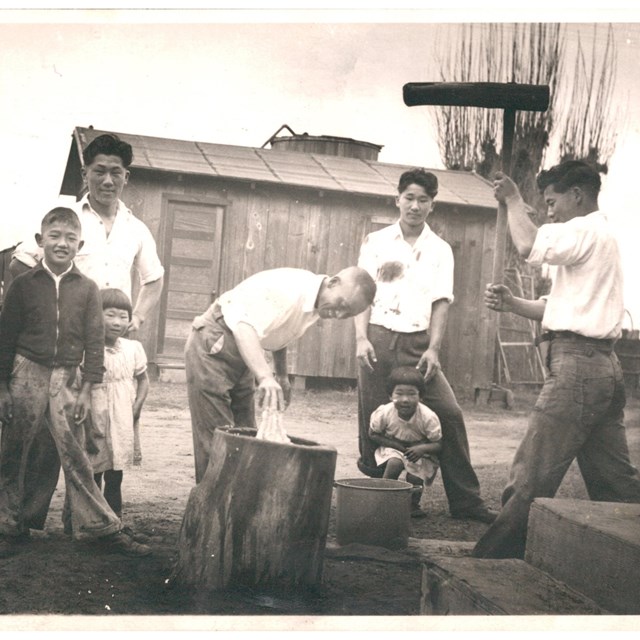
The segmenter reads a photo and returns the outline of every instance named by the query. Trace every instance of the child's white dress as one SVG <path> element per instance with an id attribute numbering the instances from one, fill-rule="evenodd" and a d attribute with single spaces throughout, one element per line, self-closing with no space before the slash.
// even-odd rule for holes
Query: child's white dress
<path id="1" fill-rule="evenodd" d="M 147 368 L 147 358 L 142 344 L 135 340 L 118 338 L 113 347 L 105 346 L 105 371 L 103 383 L 92 385 L 91 400 L 92 428 L 90 429 L 92 446 L 88 443 L 87 448 L 95 473 L 111 470 L 121 470 L 132 461 L 133 445 L 133 405 L 135 400 L 137 387 L 135 377 L 145 372 Z"/>
<path id="2" fill-rule="evenodd" d="M 420 441 L 439 442 L 442 438 L 440 422 L 436 414 L 424 404 L 419 403 L 415 413 L 409 420 L 405 420 L 399 416 L 394 403 L 390 402 L 377 408 L 371 416 L 370 427 L 373 432 L 399 440 L 404 443 L 415 443 Z M 403 453 L 390 447 L 380 446 L 375 451 L 376 464 L 380 465 L 391 458 L 398 458 L 403 460 L 407 472 L 423 479 L 425 485 L 430 485 L 436 476 L 439 466 L 439 462 L 436 456 L 426 455 L 416 462 L 409 461 Z"/>

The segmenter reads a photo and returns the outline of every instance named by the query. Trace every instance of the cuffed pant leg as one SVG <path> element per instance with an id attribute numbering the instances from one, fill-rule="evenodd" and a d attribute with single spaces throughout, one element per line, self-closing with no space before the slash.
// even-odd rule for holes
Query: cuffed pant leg
<path id="1" fill-rule="evenodd" d="M 538 497 L 553 497 L 559 487 L 581 444 L 580 438 L 575 438 L 569 433 L 563 434 L 557 419 L 542 412 L 535 411 L 530 419 L 529 427 L 517 450 L 511 467 L 509 481 L 503 492 L 502 499 L 503 506 L 498 516 L 478 542 L 473 551 L 474 557 L 501 558 L 524 558 L 529 512 L 532 501 Z"/>
<path id="2" fill-rule="evenodd" d="M 571 348 L 564 349 L 552 344 L 551 375 L 545 383 L 529 420 L 528 429 L 516 452 L 510 472 L 509 480 L 502 496 L 503 507 L 497 518 L 477 543 L 473 551 L 472 556 L 491 558 L 524 557 L 530 504 L 538 497 L 554 497 L 569 467 L 589 437 L 591 429 L 584 421 L 586 412 L 582 394 L 583 382 L 580 372 L 588 369 Z M 605 408 L 612 398 L 600 396 Z"/>
<path id="3" fill-rule="evenodd" d="M 442 434 L 442 450 L 439 455 L 443 483 L 451 513 L 461 513 L 483 506 L 478 478 L 471 464 L 470 452 L 466 428 L 462 411 L 446 378 L 442 372 L 438 372 L 428 383 L 422 397 L 423 402 L 437 414 L 441 424 Z"/>
<path id="4" fill-rule="evenodd" d="M 49 372 L 21 356 L 16 356 L 13 368 L 10 389 L 13 405 L 13 419 L 3 426 L 0 447 L 0 533 L 15 536 L 25 531 L 29 526 L 25 519 L 24 511 L 25 497 L 25 476 L 36 472 L 30 468 L 34 458 L 29 455 L 33 442 L 40 439 L 40 432 L 44 427 L 44 416 L 47 409 Z"/>
<path id="5" fill-rule="evenodd" d="M 43 530 L 52 498 L 59 480 L 61 466 L 56 446 L 47 425 L 39 430 L 30 448 L 25 477 L 24 500 L 24 515 L 25 525 L 33 529 Z"/>
<path id="6" fill-rule="evenodd" d="M 112 510 L 95 482 L 92 465 L 85 450 L 83 425 L 75 425 L 73 418 L 73 411 L 77 397 L 77 391 L 73 387 L 74 378 L 76 373 L 73 368 L 53 368 L 49 390 L 49 404 L 48 413 L 50 429 L 58 450 L 65 478 L 65 486 L 70 508 L 73 539 L 84 539 L 102 537 L 117 532 L 122 528 L 120 520 Z"/>

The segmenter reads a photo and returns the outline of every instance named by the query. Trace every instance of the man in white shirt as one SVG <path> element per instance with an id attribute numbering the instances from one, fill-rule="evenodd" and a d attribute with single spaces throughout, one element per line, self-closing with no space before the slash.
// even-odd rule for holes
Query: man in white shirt
<path id="1" fill-rule="evenodd" d="M 127 296 L 132 297 L 131 268 L 138 272 L 140 286 L 128 333 L 132 338 L 150 313 L 158 303 L 162 292 L 164 270 L 158 257 L 154 238 L 144 223 L 133 215 L 120 198 L 129 176 L 133 155 L 131 145 L 112 134 L 104 134 L 97 137 L 84 149 L 82 175 L 88 192 L 74 207 L 81 222 L 83 246 L 75 258 L 75 264 L 83 274 L 95 281 L 99 288 L 111 287 L 121 289 Z M 25 521 L 34 528 L 43 528 L 52 495 L 57 485 L 60 467 L 56 448 L 48 429 L 43 429 L 31 450 L 28 464 L 31 471 L 25 475 Z M 13 277 L 35 266 L 42 258 L 42 251 L 38 246 L 34 238 L 26 240 L 17 247 L 9 271 Z"/>
<path id="2" fill-rule="evenodd" d="M 120 199 L 130 173 L 129 168 L 133 159 L 132 146 L 113 134 L 104 134 L 94 139 L 84 150 L 82 175 L 89 192 L 74 207 L 80 219 L 84 244 L 74 261 L 82 273 L 95 281 L 99 288 L 111 287 L 120 289 L 132 299 L 131 268 L 138 273 L 140 287 L 133 312 L 129 332 L 133 333 L 139 329 L 150 312 L 158 304 L 162 291 L 164 270 L 158 257 L 154 238 L 145 224 L 133 214 Z M 35 241 L 35 237 L 22 242 L 15 250 L 11 266 L 12 275 L 16 275 L 36 265 L 42 257 L 42 252 Z"/>
<path id="3" fill-rule="evenodd" d="M 370 305 L 375 294 L 375 283 L 366 271 L 357 267 L 348 267 L 332 277 L 316 274 L 302 269 L 280 268 L 256 273 L 219 297 L 202 315 L 195 318 L 185 348 L 185 368 L 193 433 L 196 483 L 200 482 L 207 468 L 211 443 L 215 429 L 221 426 L 255 427 L 254 391 L 257 380 L 258 401 L 263 406 L 282 412 L 288 404 L 291 393 L 287 365 L 287 345 L 298 338 L 319 319 L 346 319 L 361 313 Z M 275 373 L 267 360 L 263 350 L 272 351 Z"/>
<path id="4" fill-rule="evenodd" d="M 599 173 L 584 162 L 568 161 L 540 173 L 536 182 L 544 196 L 551 222 L 538 228 L 532 222 L 517 187 L 510 178 L 499 173 L 494 183 L 496 199 L 507 204 L 510 233 L 518 252 L 534 265 L 545 263 L 558 266 L 550 295 L 534 301 L 514 297 L 506 286 L 489 284 L 485 293 L 485 305 L 496 311 L 507 311 L 542 322 L 542 339 L 549 342 L 547 365 L 550 373 L 539 396 L 526 433 L 514 457 L 508 483 L 502 495 L 502 509 L 495 521 L 474 547 L 473 556 L 485 558 L 524 557 L 529 509 L 535 497 L 553 497 L 573 460 L 577 460 L 591 501 L 640 502 L 640 475 L 630 461 L 623 417 L 625 394 L 622 370 L 612 346 L 620 336 L 624 310 L 622 270 L 618 246 L 605 214 L 599 210 L 598 199 L 601 183 Z"/>
<path id="5" fill-rule="evenodd" d="M 370 416 L 377 407 L 388 402 L 386 383 L 391 371 L 398 366 L 414 366 L 423 373 L 426 383 L 420 400 L 436 413 L 441 423 L 443 437 L 440 458 L 443 482 L 452 517 L 467 518 L 489 523 L 498 515 L 486 507 L 481 497 L 478 479 L 471 465 L 469 447 L 463 415 L 452 390 L 440 367 L 439 353 L 445 331 L 449 305 L 453 300 L 453 256 L 450 246 L 430 229 L 426 221 L 432 210 L 438 187 L 436 175 L 421 169 L 404 172 L 399 181 L 396 205 L 400 213 L 399 222 L 368 235 L 362 245 L 358 265 L 367 270 L 376 282 L 377 291 L 373 306 L 355 319 L 358 370 L 360 471 L 368 475 L 377 475 L 374 456 L 375 446 L 368 437 Z"/>

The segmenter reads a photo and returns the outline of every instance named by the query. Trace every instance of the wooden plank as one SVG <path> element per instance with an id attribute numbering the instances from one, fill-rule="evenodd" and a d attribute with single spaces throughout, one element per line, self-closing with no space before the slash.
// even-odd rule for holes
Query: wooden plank
<path id="1" fill-rule="evenodd" d="M 190 292 L 179 290 L 169 290 L 167 294 L 167 306 L 168 310 L 177 309 L 187 311 L 192 314 L 192 317 L 201 313 L 211 304 L 211 290 L 204 290 L 196 292 Z"/>
<path id="2" fill-rule="evenodd" d="M 172 241 L 172 260 L 198 257 L 196 258 L 214 260 L 214 244 L 215 234 L 202 234 L 202 237 L 196 239 L 180 237 L 174 234 Z"/>
<path id="3" fill-rule="evenodd" d="M 308 208 L 305 202 L 304 206 L 292 206 L 289 210 L 289 218 L 287 234 L 288 243 L 287 250 L 287 261 L 289 265 L 295 268 L 308 268 L 304 260 L 307 243 L 306 231 L 308 222 L 309 214 Z"/>
<path id="4" fill-rule="evenodd" d="M 231 289 L 243 279 L 244 249 L 247 237 L 246 231 L 248 223 L 248 190 L 246 185 L 229 186 L 228 197 L 231 203 L 225 212 L 225 222 L 223 232 L 222 245 L 224 249 L 221 254 L 219 286 L 219 294 Z"/>
<path id="5" fill-rule="evenodd" d="M 533 566 L 547 572 L 588 596 L 609 611 L 620 614 L 640 614 L 640 504 L 634 504 L 541 498 L 534 501 L 530 510 L 525 559 Z"/>
<path id="6" fill-rule="evenodd" d="M 169 319 L 191 321 L 199 313 L 188 310 L 174 309 L 169 308 L 166 314 L 166 318 Z"/>
<path id="7" fill-rule="evenodd" d="M 262 190 L 251 191 L 248 198 L 247 223 L 245 240 L 243 248 L 243 255 L 242 280 L 260 271 L 264 270 L 266 243 L 268 228 L 270 202 Z"/>
<path id="8" fill-rule="evenodd" d="M 211 292 L 210 288 L 209 283 L 201 283 L 188 281 L 184 281 L 174 290 L 184 293 L 205 294 L 209 296 Z M 174 289 L 169 289 L 170 294 L 173 290 Z M 204 311 L 203 307 L 200 311 Z"/>
<path id="9" fill-rule="evenodd" d="M 174 239 L 178 238 L 185 239 L 197 240 L 202 241 L 206 241 L 210 242 L 214 240 L 215 234 L 202 231 L 196 231 L 174 230 Z"/>
<path id="10" fill-rule="evenodd" d="M 201 266 L 196 264 L 192 265 L 184 265 L 171 262 L 169 265 L 169 272 L 167 280 L 170 284 L 171 290 L 177 290 L 182 289 L 185 285 L 202 287 L 211 290 L 212 286 L 211 269 L 205 269 Z M 212 268 L 212 262 L 208 265 Z"/>
<path id="11" fill-rule="evenodd" d="M 189 258 L 172 256 L 171 261 L 171 265 L 194 267 L 202 269 L 210 269 L 213 264 L 213 260 L 209 259 L 193 258 Z"/>
<path id="12" fill-rule="evenodd" d="M 281 267 L 289 267 L 291 265 L 288 259 L 288 248 L 289 240 L 288 236 L 290 207 L 300 206 L 298 202 L 292 202 L 291 198 L 283 196 L 279 194 L 273 194 L 269 202 L 269 211 L 267 232 L 265 238 L 266 247 L 264 255 L 263 269 L 271 269 Z"/>
<path id="13" fill-rule="evenodd" d="M 593 601 L 541 571 L 521 560 L 514 559 L 492 560 L 463 557 L 434 557 L 424 561 L 420 610 L 422 615 L 594 615 L 607 613 Z"/>
<path id="14" fill-rule="evenodd" d="M 451 247 L 454 259 L 454 283 L 453 287 L 454 301 L 449 310 L 446 331 L 440 353 L 440 359 L 443 370 L 449 381 L 454 388 L 459 386 L 458 381 L 466 369 L 458 359 L 457 341 L 464 333 L 464 315 L 461 311 L 464 307 L 465 257 L 464 236 L 465 232 L 462 220 L 448 212 L 444 215 L 442 207 L 438 207 L 428 221 L 434 232 L 439 231 L 442 237 Z"/>
<path id="15" fill-rule="evenodd" d="M 183 359 L 184 357 L 184 351 L 186 339 L 180 338 L 174 338 L 165 336 L 163 344 L 163 351 L 161 355 L 164 357 L 173 357 Z M 185 365 L 181 362 L 181 368 Z"/>

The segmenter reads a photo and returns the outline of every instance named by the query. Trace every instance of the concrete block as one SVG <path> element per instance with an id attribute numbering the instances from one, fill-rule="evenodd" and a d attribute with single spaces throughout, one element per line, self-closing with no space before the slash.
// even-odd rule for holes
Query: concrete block
<path id="1" fill-rule="evenodd" d="M 624 614 L 640 614 L 640 504 L 618 503 L 545 498 L 535 500 L 530 511 L 525 559 L 528 563 L 546 572 L 584 594 L 613 613 Z"/>
<path id="2" fill-rule="evenodd" d="M 586 615 L 607 614 L 604 610 L 588 598 L 521 560 L 513 559 L 492 560 L 463 557 L 439 557 L 424 561 L 423 568 L 420 613 L 424 615 Z"/>

